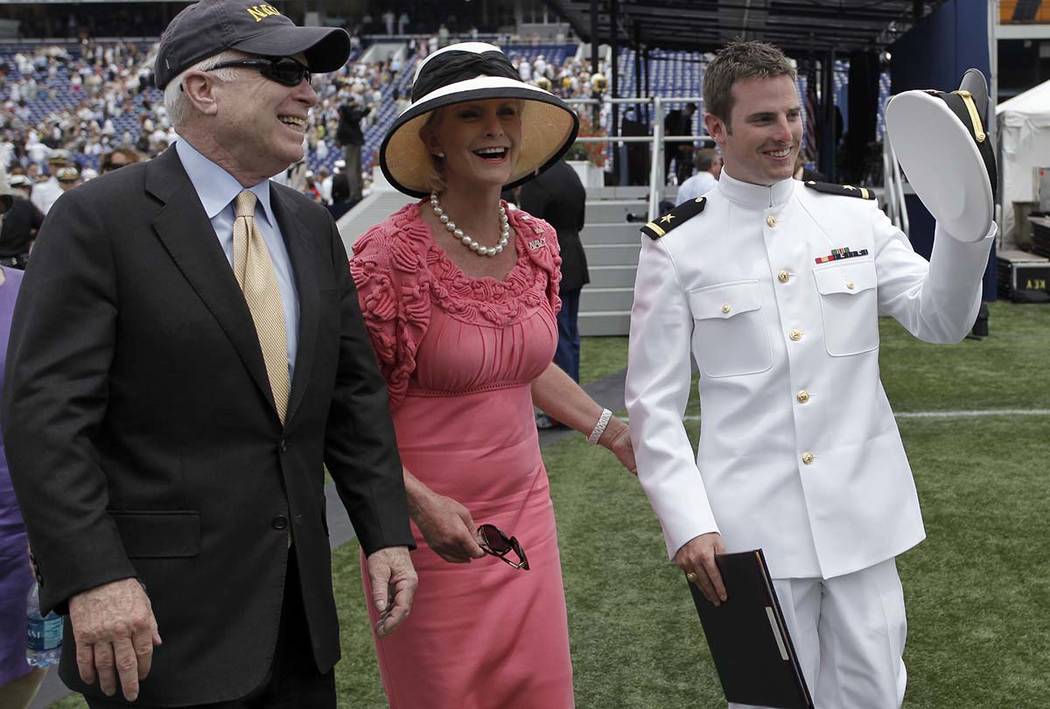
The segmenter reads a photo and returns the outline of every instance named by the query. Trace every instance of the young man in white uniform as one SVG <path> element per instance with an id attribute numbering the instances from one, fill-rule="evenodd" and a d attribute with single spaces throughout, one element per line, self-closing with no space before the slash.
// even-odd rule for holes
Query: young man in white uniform
<path id="1" fill-rule="evenodd" d="M 810 691 L 819 709 L 884 709 L 901 705 L 906 685 L 904 600 L 894 558 L 925 538 L 912 473 L 879 375 L 878 315 L 891 315 L 921 341 L 957 343 L 971 328 L 980 302 L 980 283 L 996 227 L 989 221 L 970 244 L 950 237 L 939 225 L 930 262 L 915 254 L 906 236 L 893 226 L 865 189 L 799 182 L 791 179 L 803 129 L 794 69 L 779 49 L 756 41 L 728 45 L 708 67 L 704 83 L 705 124 L 725 156 L 718 188 L 647 226 L 641 250 L 632 316 L 626 398 L 640 480 L 661 522 L 670 557 L 714 604 L 728 597 L 713 557 L 716 553 L 763 548 Z M 699 451 L 695 459 L 682 421 L 690 393 L 691 353 L 699 368 L 702 417 Z"/>

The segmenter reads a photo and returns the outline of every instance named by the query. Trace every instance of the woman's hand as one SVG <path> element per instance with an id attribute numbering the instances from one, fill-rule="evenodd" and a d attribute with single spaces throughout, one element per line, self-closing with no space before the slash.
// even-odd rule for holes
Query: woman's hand
<path id="1" fill-rule="evenodd" d="M 478 544 L 475 536 L 477 526 L 474 522 L 467 508 L 452 498 L 440 495 L 428 489 L 418 489 L 412 497 L 411 514 L 429 546 L 443 559 L 452 563 L 469 563 L 471 559 L 483 556 L 485 553 Z"/>
<path id="2" fill-rule="evenodd" d="M 608 428 L 599 441 L 599 443 L 610 450 L 630 473 L 637 476 L 637 468 L 628 425 L 622 422 L 612 433 Z"/>

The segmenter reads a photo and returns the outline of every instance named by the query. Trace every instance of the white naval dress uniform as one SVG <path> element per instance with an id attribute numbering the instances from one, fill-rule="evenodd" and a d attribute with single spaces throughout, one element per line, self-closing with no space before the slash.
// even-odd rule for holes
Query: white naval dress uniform
<path id="1" fill-rule="evenodd" d="M 56 178 L 53 174 L 49 179 L 41 183 L 36 183 L 33 187 L 31 195 L 31 202 L 46 216 L 53 204 L 64 193 Z"/>
<path id="2" fill-rule="evenodd" d="M 888 707 L 903 699 L 903 603 L 893 559 L 926 536 L 910 468 L 879 374 L 878 315 L 891 315 L 922 341 L 959 342 L 971 328 L 980 302 L 980 283 L 996 228 L 977 243 L 963 243 L 938 232 L 929 263 L 917 253 L 872 200 L 820 193 L 790 179 L 765 187 L 738 181 L 724 169 L 717 188 L 708 194 L 704 211 L 656 241 L 643 237 L 632 311 L 626 401 L 640 480 L 661 523 L 669 556 L 698 535 L 718 531 L 728 552 L 763 548 L 817 707 Z M 699 449 L 695 459 L 682 421 L 690 391 L 690 352 L 698 365 L 702 416 Z M 864 606 L 879 616 L 874 632 L 858 633 Z M 842 695 L 842 682 L 874 683 L 852 695 Z M 872 601 L 865 606 L 858 584 L 878 587 Z M 843 248 L 852 257 L 816 263 Z M 861 572 L 876 574 L 870 583 L 846 576 Z M 868 659 L 881 664 L 881 670 L 864 666 Z"/>

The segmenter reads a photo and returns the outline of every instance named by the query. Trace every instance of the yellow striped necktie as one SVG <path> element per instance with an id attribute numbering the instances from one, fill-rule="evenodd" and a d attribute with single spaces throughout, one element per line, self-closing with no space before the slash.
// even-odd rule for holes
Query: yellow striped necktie
<path id="1" fill-rule="evenodd" d="M 282 424 L 286 415 L 290 384 L 289 380 L 288 355 L 284 311 L 273 262 L 261 233 L 255 228 L 254 215 L 257 198 L 253 192 L 244 190 L 235 199 L 236 216 L 233 231 L 234 273 L 245 298 L 257 332 L 274 401 Z"/>

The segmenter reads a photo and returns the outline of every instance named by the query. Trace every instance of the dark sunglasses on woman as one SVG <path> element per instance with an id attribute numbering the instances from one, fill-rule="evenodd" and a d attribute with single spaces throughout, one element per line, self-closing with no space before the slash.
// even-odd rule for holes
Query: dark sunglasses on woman
<path id="1" fill-rule="evenodd" d="M 515 537 L 509 537 L 498 528 L 490 524 L 482 524 L 477 530 L 480 548 L 486 553 L 497 557 L 515 569 L 529 570 L 528 560 L 521 545 Z M 518 562 L 508 559 L 507 555 L 513 551 L 518 558 Z"/>
<path id="2" fill-rule="evenodd" d="M 292 57 L 267 57 L 265 58 L 236 60 L 220 63 L 208 69 L 210 71 L 226 68 L 240 67 L 258 70 L 262 76 L 285 86 L 296 87 L 304 80 L 309 81 L 311 74 L 309 68 Z"/>

